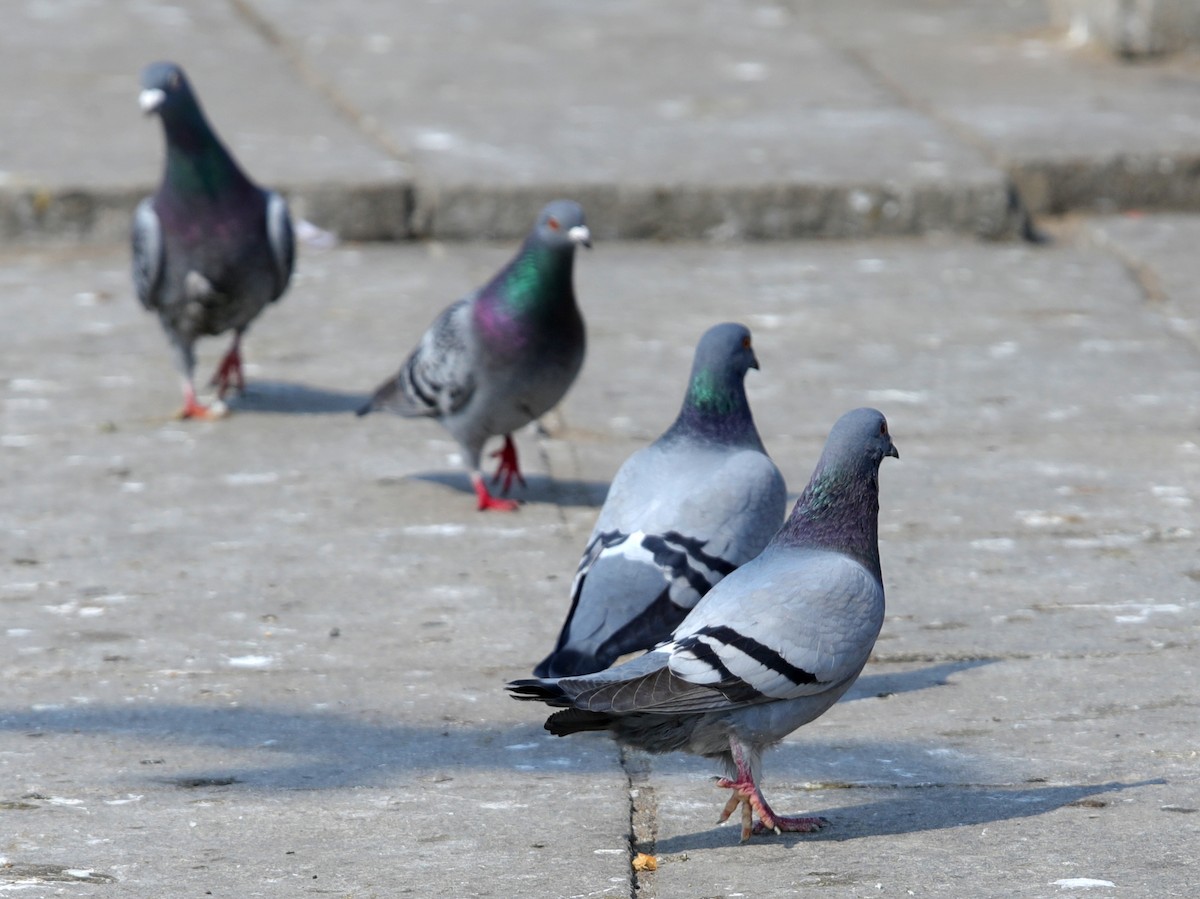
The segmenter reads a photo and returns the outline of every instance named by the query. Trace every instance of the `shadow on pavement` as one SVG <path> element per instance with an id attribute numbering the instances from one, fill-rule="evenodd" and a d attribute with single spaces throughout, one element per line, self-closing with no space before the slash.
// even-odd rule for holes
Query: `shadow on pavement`
<path id="1" fill-rule="evenodd" d="M 804 809 L 802 813 L 827 817 L 831 823 L 815 834 L 764 834 L 753 837 L 751 842 L 762 840 L 774 841 L 790 847 L 803 843 L 837 841 L 947 829 L 1037 816 L 1077 803 L 1087 808 L 1103 801 L 1089 798 L 1112 792 L 1165 783 L 1161 778 L 1130 783 L 1112 782 L 1100 784 L 1004 786 L 940 785 L 897 787 L 880 786 L 860 788 L 866 791 L 885 794 L 882 798 L 860 804 L 826 810 L 818 808 Z M 738 828 L 726 826 L 709 828 L 656 841 L 654 851 L 659 854 L 670 854 L 737 845 L 739 838 Z M 772 802 L 779 814 L 795 814 L 801 811 Z M 714 797 L 713 819 L 720 810 L 724 797 Z"/>
<path id="2" fill-rule="evenodd" d="M 845 696 L 843 701 L 888 696 L 948 685 L 947 679 L 952 675 L 999 662 L 998 658 L 980 658 L 940 663 L 914 670 L 904 671 L 878 671 L 860 676 Z"/>
<path id="3" fill-rule="evenodd" d="M 528 475 L 525 488 L 515 483 L 507 496 L 522 502 L 548 504 L 568 507 L 599 508 L 603 503 L 609 487 L 608 482 L 567 479 L 556 479 L 541 475 Z M 451 472 L 423 472 L 408 476 L 413 479 L 445 486 L 465 494 L 475 496 L 468 477 L 465 473 Z"/>
<path id="4" fill-rule="evenodd" d="M 333 712 L 277 710 L 247 707 L 213 709 L 174 705 L 136 705 L 121 707 L 0 711 L 0 730 L 25 734 L 31 741 L 61 734 L 84 740 L 101 740 L 104 754 L 121 760 L 113 770 L 125 769 L 121 777 L 188 788 L 218 786 L 248 789 L 334 789 L 406 781 L 415 775 L 451 773 L 457 769 L 568 774 L 620 770 L 617 749 L 608 739 L 582 740 L 570 745 L 547 739 L 539 720 L 513 725 L 376 723 Z"/>
<path id="5" fill-rule="evenodd" d="M 245 392 L 228 400 L 229 408 L 237 412 L 252 412 L 308 415 L 353 413 L 371 397 L 365 393 L 349 393 L 289 382 L 254 380 L 248 384 Z"/>

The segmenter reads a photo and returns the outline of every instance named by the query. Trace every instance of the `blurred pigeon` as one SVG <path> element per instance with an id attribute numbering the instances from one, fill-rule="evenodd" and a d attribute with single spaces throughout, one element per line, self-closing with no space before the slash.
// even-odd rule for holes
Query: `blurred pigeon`
<path id="1" fill-rule="evenodd" d="M 658 440 L 631 456 L 617 472 L 583 555 L 571 591 L 571 607 L 554 651 L 533 672 L 540 677 L 576 676 L 605 669 L 624 653 L 647 649 L 666 639 L 705 593 L 724 576 L 757 555 L 781 526 L 786 510 L 786 488 L 781 474 L 767 455 L 754 424 L 743 383 L 747 370 L 758 366 L 747 327 L 727 322 L 710 328 L 698 343 L 683 405 L 674 423 Z"/>
<path id="2" fill-rule="evenodd" d="M 294 263 L 294 241 L 287 203 L 280 194 L 260 188 L 246 176 L 212 130 L 180 66 L 158 61 L 142 70 L 139 102 L 143 112 L 160 116 L 166 139 L 166 159 L 163 179 L 156 193 L 142 200 L 136 209 L 132 229 L 133 275 L 138 296 L 144 307 L 157 312 L 173 349 L 176 364 L 183 377 L 184 404 L 178 417 L 214 418 L 224 414 L 223 404 L 207 407 L 197 402 L 194 384 L 194 344 L 198 337 L 234 330 L 234 338 L 212 381 L 222 399 L 230 388 L 245 389 L 239 343 L 248 326 L 267 304 L 279 298 L 288 286 Z"/>
<path id="3" fill-rule="evenodd" d="M 562 399 L 581 369 L 585 351 L 585 330 L 573 290 L 572 273 L 576 245 L 591 246 L 582 208 L 575 202 L 559 199 L 546 206 L 515 256 L 486 285 L 446 308 L 431 325 L 395 376 L 384 382 L 357 414 L 386 409 L 406 417 L 428 416 L 438 419 L 462 447 L 480 509 L 513 510 L 517 502 L 491 496 L 480 471 L 482 447 L 491 436 L 504 435 L 504 447 L 493 455 L 501 460 L 492 483 L 504 479 L 503 490 L 506 494 L 514 478 L 524 485 L 511 432 L 544 414 Z"/>
<path id="4" fill-rule="evenodd" d="M 682 750 L 724 761 L 728 774 L 717 785 L 734 791 L 718 820 L 723 821 L 742 806 L 742 840 L 761 830 L 811 832 L 826 823 L 822 818 L 779 816 L 769 807 L 758 785 L 763 750 L 828 710 L 854 682 L 869 657 L 883 621 L 884 597 L 878 549 L 878 468 L 884 456 L 898 457 L 882 413 L 860 408 L 842 416 L 832 429 L 813 475 L 785 524 L 761 554 L 718 583 L 681 623 L 668 643 L 607 671 L 575 678 L 518 680 L 508 685 L 516 698 L 539 700 L 564 709 L 550 716 L 544 727 L 559 737 L 580 731 L 611 730 L 619 742 L 655 753 Z"/>

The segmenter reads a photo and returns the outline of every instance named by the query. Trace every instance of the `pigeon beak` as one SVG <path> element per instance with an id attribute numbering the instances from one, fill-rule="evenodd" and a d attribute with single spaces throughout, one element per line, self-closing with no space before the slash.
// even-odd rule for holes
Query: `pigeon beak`
<path id="1" fill-rule="evenodd" d="M 752 349 L 750 351 L 751 359 L 749 367 L 756 370 L 760 370 L 760 366 L 757 358 Z"/>
<path id="2" fill-rule="evenodd" d="M 890 456 L 899 460 L 900 456 L 898 450 L 894 444 L 891 444 L 886 454 L 888 456 Z"/>
<path id="3" fill-rule="evenodd" d="M 138 101 L 143 114 L 148 115 L 154 112 L 165 102 L 166 96 L 165 92 L 160 89 L 145 89 L 140 92 Z"/>
<path id="4" fill-rule="evenodd" d="M 568 230 L 567 235 L 574 243 L 579 244 L 590 249 L 592 245 L 591 241 L 590 230 L 584 225 L 577 225 Z"/>

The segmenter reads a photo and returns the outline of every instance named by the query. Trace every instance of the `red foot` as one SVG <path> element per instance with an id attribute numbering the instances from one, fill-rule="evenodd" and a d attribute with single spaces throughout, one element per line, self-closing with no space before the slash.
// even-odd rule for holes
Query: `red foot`
<path id="1" fill-rule="evenodd" d="M 232 345 L 219 364 L 210 385 L 217 387 L 218 398 L 223 398 L 230 389 L 236 389 L 239 394 L 245 391 L 245 381 L 240 353 L 240 335 L 235 337 Z"/>
<path id="2" fill-rule="evenodd" d="M 491 458 L 499 458 L 499 464 L 492 480 L 493 485 L 497 484 L 503 476 L 504 479 L 501 492 L 507 495 L 514 477 L 522 487 L 526 487 L 526 482 L 519 469 L 516 447 L 510 435 L 505 435 L 505 442 L 502 448 L 490 454 Z"/>
<path id="3" fill-rule="evenodd" d="M 772 831 L 777 834 L 784 832 L 810 833 L 818 830 L 829 823 L 827 819 L 819 817 L 780 816 L 771 809 L 754 780 L 751 771 L 744 758 L 742 748 L 736 737 L 730 737 L 733 760 L 737 769 L 737 779 L 719 778 L 716 785 L 734 791 L 718 819 L 718 823 L 725 822 L 738 807 L 742 807 L 742 822 L 741 841 L 746 842 L 751 835 Z M 752 817 L 756 811 L 760 820 L 755 822 Z"/>
<path id="4" fill-rule="evenodd" d="M 205 406 L 197 400 L 194 392 L 190 388 L 185 388 L 184 403 L 176 414 L 176 418 L 182 420 L 190 419 L 215 420 L 224 417 L 227 413 L 227 408 L 219 401 L 212 406 Z"/>
<path id="5" fill-rule="evenodd" d="M 509 512 L 514 511 L 519 507 L 519 503 L 514 500 L 493 497 L 489 492 L 481 476 L 476 473 L 472 475 L 472 483 L 478 500 L 477 511 L 483 511 L 492 510 Z"/>

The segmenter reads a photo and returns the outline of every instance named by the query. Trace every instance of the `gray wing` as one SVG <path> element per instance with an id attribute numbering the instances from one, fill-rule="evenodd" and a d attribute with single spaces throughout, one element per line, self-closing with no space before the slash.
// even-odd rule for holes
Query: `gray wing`
<path id="1" fill-rule="evenodd" d="M 397 376 L 381 385 L 368 405 L 369 409 L 385 408 L 406 416 L 446 417 L 459 410 L 469 402 L 476 388 L 474 340 L 471 331 L 472 301 L 468 297 L 453 304 L 444 310 L 425 333 L 418 345 L 406 360 Z"/>
<path id="2" fill-rule="evenodd" d="M 131 238 L 132 248 L 132 267 L 135 290 L 142 305 L 149 310 L 158 308 L 161 301 L 160 292 L 163 269 L 163 242 L 160 222 L 153 206 L 152 198 L 142 199 L 136 208 L 132 224 Z"/>
<path id="3" fill-rule="evenodd" d="M 884 610 L 884 590 L 874 574 L 853 559 L 837 553 L 774 547 L 716 587 L 677 628 L 671 642 L 660 649 L 670 654 L 669 669 L 684 682 L 712 687 L 742 701 L 759 698 L 777 700 L 818 694 L 857 676 L 869 656 L 882 625 Z"/>
<path id="4" fill-rule="evenodd" d="M 836 553 L 771 549 L 718 584 L 676 630 L 671 641 L 638 658 L 601 673 L 554 682 L 575 708 L 603 715 L 657 714 L 670 715 L 721 711 L 821 694 L 855 679 L 870 653 L 883 620 L 883 588 L 873 575 L 855 561 Z"/>
<path id="5" fill-rule="evenodd" d="M 605 668 L 622 654 L 651 647 L 666 639 L 683 618 L 716 583 L 760 552 L 782 523 L 787 493 L 778 469 L 762 452 L 710 453 L 689 463 L 686 453 L 671 453 L 654 445 L 631 456 L 615 478 L 572 585 L 570 610 L 554 651 L 534 671 L 539 676 L 577 675 Z"/>
<path id="6" fill-rule="evenodd" d="M 276 191 L 266 191 L 267 199 L 267 234 L 276 276 L 276 286 L 272 301 L 277 300 L 285 291 L 293 271 L 295 256 L 295 242 L 289 209 L 285 199 Z"/>

